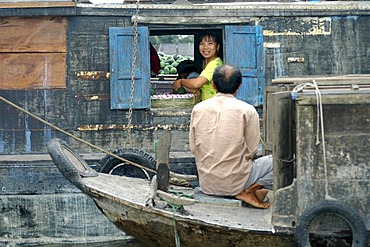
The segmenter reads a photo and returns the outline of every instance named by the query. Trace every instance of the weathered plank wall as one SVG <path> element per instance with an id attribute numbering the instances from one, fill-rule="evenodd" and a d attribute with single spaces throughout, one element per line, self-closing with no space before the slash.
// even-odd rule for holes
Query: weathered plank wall
<path id="1" fill-rule="evenodd" d="M 38 116 L 53 123 L 57 123 L 62 128 L 66 128 L 66 105 L 65 94 L 66 82 L 67 18 L 63 17 L 5 17 L 1 18 L 0 25 L 1 32 L 0 37 L 0 95 Z M 8 154 L 44 152 L 47 143 L 53 135 L 49 127 L 18 111 L 14 108 L 1 102 L 0 109 L 0 153 Z"/>
<path id="2" fill-rule="evenodd" d="M 96 10 L 92 9 L 80 10 L 80 15 L 63 18 L 39 17 L 26 18 L 14 17 L 3 17 L 1 22 L 9 34 L 11 29 L 7 23 L 14 22 L 21 24 L 38 21 L 43 25 L 36 28 L 44 38 L 39 40 L 28 30 L 24 31 L 24 42 L 16 42 L 21 44 L 23 57 L 30 54 L 25 47 L 27 43 L 39 43 L 43 50 L 38 55 L 65 54 L 66 63 L 61 62 L 49 63 L 48 69 L 58 66 L 50 75 L 55 79 L 48 80 L 47 87 L 54 88 L 67 87 L 62 90 L 33 90 L 45 87 L 41 78 L 36 81 L 27 78 L 39 78 L 46 66 L 44 60 L 30 72 L 15 73 L 21 80 L 12 80 L 12 83 L 1 81 L 0 85 L 1 89 L 0 94 L 13 100 L 24 107 L 79 137 L 107 149 L 112 149 L 126 145 L 127 135 L 127 111 L 110 110 L 109 80 L 106 75 L 109 71 L 109 62 L 108 31 L 109 27 L 131 27 L 131 12 L 126 9 L 121 10 L 109 9 Z M 340 74 L 369 74 L 370 48 L 369 31 L 366 24 L 370 21 L 370 16 L 322 16 L 304 16 L 300 13 L 296 16 L 290 13 L 287 17 L 255 17 L 254 21 L 263 27 L 264 31 L 266 83 L 280 76 L 310 75 L 319 74 L 333 75 Z M 0 102 L 0 150 L 5 154 L 46 152 L 45 143 L 52 137 L 61 135 L 26 116 Z M 153 143 L 163 128 L 171 127 L 173 135 L 172 151 L 188 151 L 188 126 L 191 108 L 183 111 L 173 110 L 151 110 L 133 111 L 133 136 L 131 145 L 149 151 L 153 151 Z M 7 73 L 1 73 L 0 79 L 12 75 L 11 69 L 26 68 L 21 64 L 30 61 L 24 57 L 19 65 L 6 66 Z M 174 12 L 167 10 L 160 13 L 156 10 L 143 10 L 147 16 L 155 16 L 174 15 Z M 9 37 L 1 32 L 0 43 L 9 49 L 14 49 L 10 44 Z M 73 147 L 80 151 L 92 151 L 87 147 L 74 141 L 70 141 Z M 67 35 L 61 37 L 53 28 L 59 29 Z M 9 53 L 0 51 L 0 57 L 7 57 Z M 196 10 L 193 15 L 201 15 L 204 10 Z M 12 34 L 13 39 L 19 40 L 19 34 Z M 28 90 L 13 91 L 14 87 Z M 152 27 L 157 26 L 153 24 L 140 24 Z M 61 73 L 61 64 L 66 74 Z M 23 29 L 12 29 L 16 33 Z M 186 16 L 192 11 L 186 10 Z M 2 72 L 6 63 L 2 63 Z M 32 76 L 22 76 L 27 73 Z M 16 14 L 8 10 L 11 15 Z M 60 41 L 54 43 L 55 38 Z M 63 42 L 67 43 L 63 49 Z"/>
<path id="3" fill-rule="evenodd" d="M 330 75 L 353 74 L 370 74 L 370 67 L 366 65 L 370 59 L 369 49 L 370 45 L 369 35 L 368 24 L 370 20 L 369 16 L 339 16 L 337 17 L 306 17 L 302 18 L 294 17 L 289 18 L 281 17 L 263 18 L 260 22 L 264 29 L 265 54 L 266 72 L 266 82 L 270 83 L 272 79 L 283 76 L 288 77 L 306 75 Z"/>
<path id="4" fill-rule="evenodd" d="M 67 19 L 60 17 L 45 17 L 29 18 L 9 17 L 7 18 L 2 18 L 0 24 L 1 31 L 0 42 L 0 69 L 2 73 L 0 75 L 0 81 L 1 89 L 24 89 L 47 88 L 65 88 L 65 75 L 66 31 Z"/>
<path id="5" fill-rule="evenodd" d="M 315 134 L 318 127 L 315 123 L 316 121 L 316 101 L 315 96 L 298 98 L 296 104 L 297 108 L 297 139 L 300 140 L 297 144 L 297 185 L 298 191 L 312 191 L 312 193 L 304 193 L 298 196 L 297 212 L 300 213 L 314 205 L 317 202 L 326 198 L 330 197 L 348 205 L 356 212 L 360 213 L 368 229 L 370 222 L 368 217 L 370 213 L 368 206 L 370 201 L 369 194 L 369 176 L 370 172 L 368 151 L 370 136 L 370 127 L 369 123 L 370 109 L 370 98 L 368 93 L 361 95 L 325 95 L 323 98 L 323 113 L 325 133 L 325 139 L 320 138 L 320 145 L 316 145 L 316 138 Z M 325 141 L 326 153 L 323 153 L 323 143 Z"/>
<path id="6" fill-rule="evenodd" d="M 130 18 L 95 16 L 93 17 L 73 17 L 69 18 L 68 32 L 69 41 L 68 46 L 68 79 L 67 83 L 68 87 L 68 93 L 67 98 L 69 109 L 68 113 L 69 125 L 71 129 L 75 129 L 82 138 L 90 141 L 108 149 L 121 147 L 126 145 L 127 135 L 128 111 L 110 110 L 109 78 L 102 76 L 97 78 L 94 76 L 80 76 L 95 71 L 109 72 L 109 49 L 108 44 L 109 40 L 108 33 L 109 27 L 123 27 L 131 25 Z M 187 132 L 190 113 L 190 109 L 182 111 L 168 110 L 134 111 L 132 121 L 133 127 L 131 145 L 153 152 L 154 142 L 163 128 L 170 127 L 177 139 L 173 143 L 173 150 L 187 150 Z"/>
<path id="7" fill-rule="evenodd" d="M 0 154 L 38 153 L 44 151 L 47 143 L 53 137 L 61 137 L 61 134 L 54 132 L 49 126 L 45 125 L 31 117 L 0 101 Z M 16 103 L 26 110 L 49 122 L 56 124 L 61 128 L 68 129 L 66 111 L 65 90 L 1 90 L 0 95 L 11 101 Z"/>
<path id="8" fill-rule="evenodd" d="M 266 83 L 279 76 L 312 75 L 319 74 L 323 75 L 357 73 L 370 73 L 369 68 L 366 61 L 370 59 L 368 51 L 370 42 L 367 38 L 366 24 L 370 19 L 366 16 L 359 17 L 293 17 L 289 18 L 275 17 L 258 19 L 259 24 L 264 27 Z M 71 45 L 80 52 L 83 58 L 75 62 L 68 58 L 69 64 L 82 67 L 76 70 L 73 65 L 69 67 L 69 71 L 73 72 L 69 78 L 69 89 L 76 93 L 83 92 L 83 94 L 72 95 L 68 98 L 73 110 L 69 114 L 70 123 L 73 127 L 83 131 L 82 135 L 102 145 L 115 147 L 125 142 L 126 133 L 113 128 L 125 129 L 127 112 L 109 110 L 109 97 L 108 93 L 109 81 L 104 77 L 97 80 L 83 80 L 73 77 L 73 73 L 78 73 L 85 69 L 109 72 L 107 68 L 109 61 L 106 48 L 108 27 L 113 25 L 115 17 L 90 17 L 86 16 L 73 18 L 82 23 L 92 21 L 99 30 L 95 36 L 89 33 L 96 33 L 95 28 L 85 28 L 81 31 L 78 26 L 70 24 L 69 29 L 71 33 L 85 32 L 86 41 L 82 42 L 73 41 Z M 155 128 L 156 123 L 152 117 L 157 113 L 150 111 L 137 111 L 134 115 L 134 145 L 148 149 L 152 149 L 153 135 L 149 130 Z M 187 146 L 187 121 L 186 116 L 178 132 L 173 133 L 179 137 L 172 145 L 174 150 L 180 150 Z M 96 65 L 91 67 L 92 61 L 87 58 L 95 56 L 94 48 L 84 46 L 84 43 L 94 43 L 103 46 L 99 59 L 95 61 Z M 178 127 L 179 119 L 167 112 L 168 118 L 162 118 L 164 126 L 176 123 Z M 118 26 L 130 26 L 129 19 L 117 18 Z M 94 132 L 94 124 L 103 123 L 100 127 L 96 126 Z M 103 22 L 98 25 L 96 18 Z M 97 131 L 98 127 L 106 131 Z M 95 37 L 90 42 L 88 37 Z M 83 114 L 77 114 L 73 112 L 82 112 Z M 180 141 L 186 141 L 179 145 Z"/>

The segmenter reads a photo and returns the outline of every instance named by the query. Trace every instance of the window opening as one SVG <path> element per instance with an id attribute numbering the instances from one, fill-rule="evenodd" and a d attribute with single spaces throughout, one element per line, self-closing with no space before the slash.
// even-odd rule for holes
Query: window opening
<path id="1" fill-rule="evenodd" d="M 212 31 L 219 35 L 219 40 L 222 41 L 222 29 L 211 29 L 207 28 L 205 29 L 195 29 L 173 30 L 156 30 L 151 32 L 150 38 L 150 42 L 156 49 L 160 59 L 161 68 L 158 75 L 151 77 L 151 92 L 152 106 L 156 107 L 157 103 L 153 105 L 153 98 L 157 99 L 156 94 L 159 97 L 175 97 L 176 95 L 172 95 L 172 87 L 173 81 L 179 77 L 176 67 L 181 61 L 188 60 L 194 61 L 199 74 L 203 69 L 203 57 L 200 55 L 198 46 L 199 42 L 199 37 L 205 32 Z M 179 97 L 187 97 L 184 95 L 177 95 Z M 192 108 L 192 103 L 188 105 Z M 221 57 L 223 57 L 221 49 Z"/>
<path id="2" fill-rule="evenodd" d="M 196 28 L 184 27 L 176 27 L 172 29 L 168 27 L 151 27 L 150 32 L 148 27 L 142 26 L 138 27 L 139 36 L 138 43 L 137 65 L 135 69 L 135 87 L 134 94 L 133 109 L 148 109 L 154 107 L 152 96 L 161 93 L 166 93 L 171 94 L 173 81 L 177 78 L 177 73 L 173 68 L 171 73 L 171 68 L 175 66 L 180 55 L 194 60 L 196 67 L 200 73 L 203 68 L 203 58 L 199 51 L 199 41 L 202 33 L 210 31 L 216 33 L 219 37 L 221 47 L 219 51 L 219 55 L 224 62 L 235 66 L 241 69 L 243 78 L 243 82 L 237 94 L 238 98 L 256 106 L 263 104 L 264 72 L 264 62 L 262 29 L 260 26 L 234 25 L 226 25 L 211 28 L 207 27 Z M 112 27 L 109 29 L 110 41 L 110 62 L 111 109 L 128 109 L 130 97 L 128 87 L 130 85 L 131 71 L 130 62 L 132 59 L 132 29 L 124 27 Z M 172 60 L 163 62 L 162 66 L 163 72 L 158 76 L 151 77 L 150 59 L 149 48 L 151 43 L 162 56 L 167 55 Z M 180 44 L 187 42 L 188 49 L 182 50 Z M 172 108 L 171 101 L 168 105 L 164 104 L 163 107 L 167 107 Z M 164 71 L 166 62 L 168 66 L 165 74 Z M 187 107 L 191 108 L 194 105 L 182 106 L 182 108 Z"/>
<path id="3" fill-rule="evenodd" d="M 170 94 L 172 89 L 171 88 L 172 83 L 178 76 L 177 65 L 182 61 L 186 60 L 190 60 L 194 61 L 194 35 L 186 35 L 177 34 L 173 35 L 162 35 L 150 36 L 150 42 L 156 50 L 158 54 L 160 61 L 160 69 L 158 75 L 154 76 L 152 73 L 151 82 L 152 87 L 151 94 L 153 95 L 166 94 Z"/>

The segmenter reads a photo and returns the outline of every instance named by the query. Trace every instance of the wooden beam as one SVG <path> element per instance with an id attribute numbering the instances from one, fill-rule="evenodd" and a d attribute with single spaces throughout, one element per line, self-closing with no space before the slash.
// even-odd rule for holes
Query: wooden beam
<path id="1" fill-rule="evenodd" d="M 271 80 L 273 84 L 297 84 L 315 81 L 318 85 L 334 84 L 338 85 L 343 84 L 369 84 L 370 82 L 370 74 L 348 74 L 348 75 L 326 76 L 312 76 L 290 77 L 282 77 L 275 79 Z"/>
<path id="2" fill-rule="evenodd" d="M 164 191 L 168 191 L 169 187 L 169 175 L 170 177 L 169 171 L 170 173 L 169 166 L 169 155 L 171 144 L 171 134 L 170 130 L 166 130 L 162 135 L 160 139 L 156 142 L 156 151 L 157 173 L 157 177 L 158 189 Z"/>
<path id="3" fill-rule="evenodd" d="M 0 8 L 4 9 L 11 8 L 43 8 L 62 7 L 72 7 L 76 6 L 76 3 L 72 1 L 25 1 L 23 2 L 11 2 L 1 3 L 1 7 Z"/>
<path id="4" fill-rule="evenodd" d="M 170 24 L 177 25 L 182 24 L 197 25 L 195 24 L 203 25 L 220 24 L 220 17 L 214 16 L 210 17 L 206 16 L 175 16 L 167 17 L 161 16 L 160 18 L 156 17 L 148 16 L 140 16 L 138 17 L 138 21 L 139 23 L 148 24 Z M 243 16 L 244 17 L 233 17 L 223 18 L 222 21 L 223 24 L 232 24 L 249 23 L 251 22 L 251 18 Z"/>

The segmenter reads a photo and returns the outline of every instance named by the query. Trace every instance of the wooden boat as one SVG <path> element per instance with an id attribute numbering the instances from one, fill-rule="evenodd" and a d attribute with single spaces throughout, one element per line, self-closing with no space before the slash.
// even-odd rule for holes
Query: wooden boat
<path id="1" fill-rule="evenodd" d="M 55 163 L 66 178 L 94 200 L 103 213 L 119 228 L 149 246 L 312 246 L 368 246 L 369 218 L 369 159 L 365 154 L 368 146 L 370 131 L 367 124 L 369 114 L 370 94 L 359 91 L 347 93 L 336 89 L 335 92 L 328 91 L 323 93 L 319 104 L 325 107 L 325 113 L 320 113 L 324 121 L 328 117 L 336 117 L 335 121 L 326 130 L 326 147 L 329 152 L 326 162 L 320 146 L 311 141 L 315 138 L 316 129 L 314 127 L 316 112 L 312 110 L 318 106 L 314 92 L 295 92 L 293 103 L 291 99 L 291 92 L 279 92 L 266 98 L 269 104 L 275 106 L 274 122 L 278 129 L 273 141 L 288 144 L 274 149 L 274 190 L 267 195 L 272 206 L 265 210 L 248 207 L 235 198 L 214 197 L 203 194 L 196 188 L 171 185 L 167 191 L 157 190 L 157 181 L 145 179 L 101 173 L 94 170 L 62 141 L 54 138 L 49 144 L 49 151 Z M 294 163 L 286 157 L 288 148 L 296 151 Z M 292 110 L 297 116 L 292 130 L 291 118 Z M 288 140 L 299 140 L 292 149 Z M 343 159 L 347 155 L 352 156 L 350 160 Z M 345 132 L 338 127 L 346 126 Z M 339 109 L 347 114 L 338 114 Z M 161 175 L 157 169 L 157 176 Z M 353 119 L 357 119 L 356 125 Z"/>
<path id="2" fill-rule="evenodd" d="M 263 210 L 242 206 L 241 201 L 230 198 L 222 198 L 207 196 L 192 188 L 187 187 L 171 186 L 170 191 L 193 198 L 197 202 L 193 204 L 191 198 L 187 201 L 185 196 L 185 204 L 181 209 L 175 210 L 179 205 L 168 207 L 167 202 L 159 199 L 155 200 L 155 206 L 148 206 L 147 196 L 150 191 L 151 181 L 146 179 L 112 175 L 97 172 L 87 165 L 80 157 L 73 153 L 66 143 L 58 139 L 53 139 L 49 144 L 53 160 L 61 171 L 68 179 L 85 193 L 93 198 L 97 205 L 106 216 L 122 230 L 150 246 L 175 246 L 176 238 L 181 242 L 181 246 L 258 246 L 262 243 L 267 246 L 294 246 L 294 239 L 290 235 L 277 236 L 271 223 L 271 209 Z"/>

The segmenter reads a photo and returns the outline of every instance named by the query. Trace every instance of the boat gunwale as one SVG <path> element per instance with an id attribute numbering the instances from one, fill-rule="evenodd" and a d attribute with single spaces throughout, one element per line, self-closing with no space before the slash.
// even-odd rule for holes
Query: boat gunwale
<path id="1" fill-rule="evenodd" d="M 246 232 L 254 232 L 264 234 L 274 234 L 276 231 L 270 220 L 269 225 L 272 227 L 269 229 L 250 228 L 243 225 L 238 226 L 237 224 L 233 225 L 226 225 L 219 223 L 208 221 L 195 217 L 191 215 L 186 215 L 176 212 L 175 213 L 158 207 L 145 206 L 145 203 L 135 202 L 127 198 L 124 198 L 108 191 L 104 191 L 100 190 L 90 182 L 101 178 L 98 177 L 107 177 L 112 176 L 122 178 L 138 180 L 145 180 L 143 179 L 122 177 L 120 176 L 110 175 L 102 173 L 99 173 L 99 176 L 95 177 L 82 178 L 82 181 L 89 191 L 98 197 L 92 197 L 96 203 L 103 198 L 107 200 L 115 202 L 137 210 L 143 211 L 147 213 L 151 213 L 161 217 L 165 217 L 171 221 L 174 217 L 177 222 L 200 224 L 206 226 L 219 227 L 225 229 Z M 239 208 L 239 210 L 245 210 L 247 215 L 247 211 L 251 208 L 244 207 L 230 206 L 233 208 Z M 226 208 L 227 206 L 204 204 L 204 207 L 222 207 Z M 272 217 L 272 211 L 273 210 L 269 209 L 269 217 Z M 194 205 L 185 206 L 185 209 L 193 207 L 194 209 Z M 203 204 L 200 202 L 196 202 L 196 204 Z M 149 190 L 149 180 L 148 182 L 148 192 Z M 190 214 L 193 210 L 189 210 Z M 255 210 L 262 210 L 260 209 L 252 209 Z M 284 232 L 290 232 L 289 230 Z"/>

